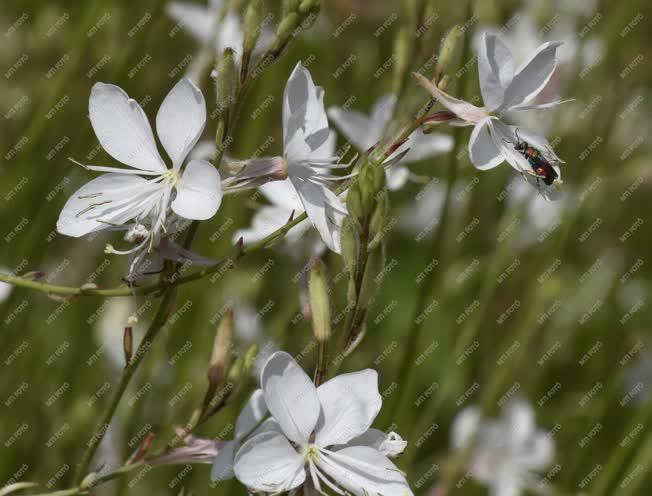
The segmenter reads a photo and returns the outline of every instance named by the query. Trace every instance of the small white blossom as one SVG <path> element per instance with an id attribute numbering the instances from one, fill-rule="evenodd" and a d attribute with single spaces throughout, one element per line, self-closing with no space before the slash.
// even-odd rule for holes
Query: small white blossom
<path id="1" fill-rule="evenodd" d="M 342 222 L 347 213 L 346 207 L 342 201 L 329 187 L 330 182 L 346 179 L 351 176 L 337 176 L 332 174 L 333 169 L 348 167 L 348 164 L 337 164 L 338 157 L 333 156 L 334 142 L 333 134 L 329 128 L 323 101 L 324 93 L 323 88 L 315 86 L 309 71 L 299 62 L 288 79 L 283 98 L 283 124 L 284 158 L 287 175 L 287 179 L 264 185 L 261 189 L 274 205 L 281 206 L 282 211 L 277 209 L 272 213 L 297 213 L 300 206 L 319 233 L 326 246 L 339 254 Z M 285 215 L 275 221 L 271 220 L 272 210 L 266 210 L 264 218 L 259 217 L 253 234 L 257 237 L 262 237 L 263 232 L 273 232 L 272 226 L 281 227 L 288 219 L 290 215 Z M 271 164 L 277 157 L 257 160 L 265 160 Z"/>
<path id="2" fill-rule="evenodd" d="M 551 186 L 543 185 L 539 176 L 535 175 L 527 159 L 513 147 L 518 141 L 525 141 L 537 149 L 548 158 L 559 179 L 562 173 L 556 163 L 562 162 L 554 153 L 550 145 L 544 137 L 526 129 L 508 125 L 502 121 L 503 114 L 508 112 L 550 108 L 564 102 L 558 100 L 542 103 L 532 103 L 546 86 L 556 67 L 556 51 L 562 42 L 548 42 L 540 45 L 520 67 L 515 70 L 513 58 L 509 49 L 496 34 L 485 33 L 478 54 L 479 78 L 484 107 L 478 107 L 470 103 L 453 97 L 442 91 L 420 74 L 415 74 L 419 82 L 447 109 L 456 116 L 449 124 L 463 126 L 474 126 L 468 145 L 469 156 L 476 167 L 481 170 L 488 170 L 506 161 L 519 172 L 548 199 L 556 198 L 558 179 Z"/>
<path id="3" fill-rule="evenodd" d="M 369 150 L 381 140 L 393 114 L 396 103 L 396 95 L 387 95 L 382 97 L 373 105 L 370 115 L 366 115 L 359 112 L 341 107 L 332 107 L 328 108 L 328 114 L 345 136 L 355 147 L 364 152 Z M 438 133 L 424 134 L 420 129 L 410 135 L 409 139 L 395 150 L 394 155 L 398 155 L 402 152 L 409 150 L 399 162 L 386 169 L 387 185 L 388 189 L 393 190 L 399 189 L 405 185 L 411 174 L 406 164 L 420 161 L 441 154 L 448 152 L 452 149 L 453 141 L 449 135 Z"/>
<path id="4" fill-rule="evenodd" d="M 261 385 L 267 406 L 273 418 L 265 431 L 257 434 L 244 443 L 236 455 L 234 467 L 236 477 L 251 490 L 272 493 L 284 492 L 297 488 L 305 483 L 305 487 L 322 492 L 323 485 L 340 495 L 346 491 L 357 496 L 368 495 L 403 496 L 412 494 L 403 473 L 393 464 L 382 450 L 389 454 L 397 454 L 402 448 L 400 440 L 394 436 L 388 437 L 377 435 L 380 431 L 365 435 L 383 403 L 378 390 L 378 374 L 371 369 L 337 376 L 317 388 L 291 356 L 284 352 L 276 352 L 269 358 L 261 373 Z M 373 447 L 379 440 L 382 447 Z"/>
<path id="5" fill-rule="evenodd" d="M 554 444 L 552 438 L 544 431 L 536 429 L 533 409 L 524 401 L 517 398 L 506 405 L 500 418 L 493 420 L 482 419 L 480 408 L 470 407 L 463 410 L 456 417 L 452 427 L 451 442 L 453 449 L 461 451 L 470 449 L 469 469 L 474 478 L 490 487 L 491 496 L 518 496 L 524 489 L 537 490 L 539 480 L 533 472 L 543 470 L 552 463 L 554 452 Z"/>
<path id="6" fill-rule="evenodd" d="M 235 50 L 240 50 L 244 37 L 241 20 L 237 14 L 229 13 L 220 20 L 220 15 L 225 4 L 225 0 L 209 0 L 208 5 L 204 6 L 194 3 L 173 1 L 166 5 L 166 13 L 194 38 L 202 46 L 213 46 L 218 53 L 222 53 L 225 48 L 229 47 Z"/>
<path id="7" fill-rule="evenodd" d="M 181 170 L 187 155 L 199 138 L 204 128 L 206 117 L 206 108 L 202 92 L 188 79 L 182 79 L 176 84 L 163 101 L 156 118 L 157 133 L 161 142 L 172 162 L 172 168 L 168 169 L 158 151 L 152 130 L 142 108 L 119 87 L 97 82 L 90 93 L 89 114 L 92 126 L 103 148 L 115 159 L 130 167 L 124 168 L 87 165 L 86 169 L 107 173 L 85 184 L 70 197 L 62 210 L 57 223 L 57 229 L 61 234 L 78 237 L 104 229 L 122 229 L 127 231 L 127 238 L 137 246 L 125 251 L 118 251 L 109 246 L 107 252 L 119 254 L 148 253 L 157 245 L 163 232 L 167 230 L 169 208 L 180 217 L 192 220 L 206 220 L 216 214 L 222 199 L 222 189 L 219 173 L 212 164 L 202 160 L 192 160 Z M 141 256 L 132 262 L 130 272 L 143 260 Z"/>

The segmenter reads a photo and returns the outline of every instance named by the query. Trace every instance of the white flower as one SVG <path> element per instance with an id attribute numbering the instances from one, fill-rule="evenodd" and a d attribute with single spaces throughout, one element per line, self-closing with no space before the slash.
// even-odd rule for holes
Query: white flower
<path id="1" fill-rule="evenodd" d="M 220 14 L 225 4 L 224 0 L 209 0 L 208 5 L 204 6 L 194 3 L 170 1 L 166 6 L 166 13 L 203 46 L 210 46 L 214 44 L 215 50 L 220 54 L 225 48 L 229 47 L 237 51 L 241 47 L 244 36 L 241 22 L 239 16 L 233 13 L 227 14 L 220 22 Z"/>
<path id="2" fill-rule="evenodd" d="M 373 106 L 369 116 L 356 111 L 338 107 L 329 107 L 328 114 L 345 136 L 355 147 L 364 152 L 370 149 L 381 140 L 393 113 L 396 102 L 396 95 L 386 95 L 378 100 Z M 410 177 L 410 170 L 404 165 L 423 160 L 433 156 L 448 152 L 452 149 L 453 141 L 450 136 L 439 133 L 424 134 L 421 130 L 416 130 L 407 141 L 396 149 L 395 155 L 409 149 L 404 157 L 396 164 L 386 169 L 387 187 L 391 190 L 397 190 L 404 186 Z"/>
<path id="3" fill-rule="evenodd" d="M 12 291 L 14 286 L 10 284 L 4 282 L 0 282 L 0 303 L 1 303 L 8 299 Z M 0 273 L 9 275 L 13 275 L 11 271 L 5 267 L 0 267 Z"/>
<path id="4" fill-rule="evenodd" d="M 234 439 L 230 441 L 223 442 L 218 452 L 213 461 L 213 465 L 211 471 L 211 480 L 215 481 L 228 479 L 234 477 L 233 466 L 234 457 L 242 442 L 247 436 L 261 432 L 261 430 L 257 428 L 267 413 L 264 396 L 262 390 L 258 389 L 252 395 L 238 417 L 235 428 Z"/>
<path id="5" fill-rule="evenodd" d="M 463 450 L 470 448 L 469 470 L 477 480 L 489 486 L 491 496 L 518 496 L 523 489 L 537 490 L 538 482 L 536 475 L 532 473 L 546 468 L 552 462 L 554 453 L 554 444 L 550 436 L 544 431 L 536 429 L 533 410 L 524 400 L 516 399 L 507 404 L 500 418 L 492 421 L 482 419 L 479 408 L 473 407 L 466 408 L 459 413 L 452 426 L 451 442 L 454 449 Z"/>
<path id="6" fill-rule="evenodd" d="M 546 187 L 534 173 L 527 159 L 513 147 L 519 141 L 526 141 L 546 156 L 560 178 L 560 169 L 554 162 L 561 162 L 545 138 L 523 128 L 518 128 L 502 123 L 501 116 L 507 112 L 549 108 L 564 102 L 558 100 L 542 103 L 531 103 L 546 86 L 556 67 L 556 51 L 561 42 L 548 42 L 541 45 L 518 69 L 514 71 L 514 62 L 510 51 L 497 35 L 485 32 L 478 55 L 480 87 L 485 107 L 478 107 L 468 102 L 454 98 L 440 90 L 422 75 L 415 74 L 418 80 L 443 106 L 456 115 L 450 124 L 464 126 L 469 125 L 474 126 L 468 146 L 471 161 L 480 170 L 490 169 L 506 161 L 550 199 L 555 197 L 556 188 Z"/>
<path id="7" fill-rule="evenodd" d="M 348 176 L 333 176 L 330 170 L 348 166 L 336 164 L 338 158 L 333 156 L 333 143 L 323 103 L 324 90 L 314 85 L 310 73 L 302 64 L 298 63 L 290 76 L 285 89 L 283 101 L 283 121 L 284 157 L 287 162 L 287 178 L 283 183 L 285 184 L 283 198 L 274 198 L 273 202 L 291 201 L 288 196 L 292 190 L 296 193 L 310 220 L 317 229 L 328 248 L 339 253 L 342 221 L 347 214 L 346 207 L 336 194 L 328 188 L 327 184 L 332 181 L 344 179 Z"/>
<path id="8" fill-rule="evenodd" d="M 107 173 L 85 184 L 71 196 L 63 208 L 57 223 L 57 230 L 62 234 L 77 237 L 108 228 L 126 229 L 128 239 L 138 244 L 128 251 L 117 251 L 109 247 L 108 252 L 123 254 L 150 251 L 166 229 L 168 206 L 180 217 L 193 220 L 203 220 L 212 217 L 218 210 L 222 197 L 222 191 L 219 173 L 209 162 L 192 159 L 180 173 L 184 160 L 199 138 L 204 128 L 206 117 L 204 97 L 199 89 L 188 79 L 182 79 L 176 84 L 163 101 L 156 117 L 157 134 L 173 165 L 168 169 L 158 152 L 150 125 L 141 107 L 117 86 L 101 83 L 94 84 L 89 101 L 89 114 L 92 126 L 103 148 L 114 158 L 131 168 L 122 168 L 88 165 L 87 169 Z"/>
<path id="9" fill-rule="evenodd" d="M 236 477 L 251 490 L 273 493 L 289 491 L 304 484 L 321 492 L 322 483 L 339 495 L 346 491 L 357 496 L 368 495 L 403 496 L 412 494 L 404 476 L 386 455 L 363 440 L 358 444 L 354 440 L 366 432 L 380 410 L 382 399 L 378 391 L 377 373 L 371 369 L 337 376 L 316 388 L 310 379 L 291 356 L 284 352 L 277 352 L 270 357 L 261 374 L 261 384 L 267 406 L 273 417 L 268 431 L 254 435 L 242 445 L 236 456 L 234 467 Z"/>

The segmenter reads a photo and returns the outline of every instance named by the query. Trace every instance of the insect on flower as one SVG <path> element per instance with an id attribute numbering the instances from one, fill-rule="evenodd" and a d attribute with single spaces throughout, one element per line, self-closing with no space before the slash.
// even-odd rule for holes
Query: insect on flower
<path id="1" fill-rule="evenodd" d="M 532 168 L 532 172 L 536 177 L 538 187 L 540 178 L 548 186 L 552 185 L 559 180 L 559 175 L 550 162 L 560 162 L 560 159 L 548 159 L 542 151 L 535 147 L 530 145 L 527 141 L 521 140 L 518 133 L 518 128 L 515 132 L 517 142 L 505 141 L 513 145 L 514 149 L 520 153 L 528 162 Z"/>

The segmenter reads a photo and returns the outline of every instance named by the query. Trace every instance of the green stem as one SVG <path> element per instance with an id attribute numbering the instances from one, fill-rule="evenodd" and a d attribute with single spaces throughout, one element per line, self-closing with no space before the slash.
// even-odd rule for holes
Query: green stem
<path id="1" fill-rule="evenodd" d="M 120 381 L 98 423 L 93 435 L 89 441 L 81 461 L 76 470 L 76 474 L 74 478 L 75 484 L 79 484 L 86 473 L 96 451 L 102 441 L 120 402 L 132 378 L 153 342 L 165 324 L 173 307 L 176 294 L 176 290 L 172 287 L 167 289 L 164 294 L 157 313 L 149 327 L 138 349 L 123 372 Z"/>

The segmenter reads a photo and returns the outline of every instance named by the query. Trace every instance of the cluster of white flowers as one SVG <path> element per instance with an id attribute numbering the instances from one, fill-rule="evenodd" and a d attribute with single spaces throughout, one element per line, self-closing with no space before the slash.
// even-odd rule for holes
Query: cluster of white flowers
<path id="1" fill-rule="evenodd" d="M 234 439 L 223 443 L 214 461 L 211 476 L 214 481 L 227 479 L 234 476 L 252 491 L 270 493 L 286 492 L 304 486 L 304 494 L 313 489 L 322 494 L 322 487 L 329 488 L 337 494 L 404 496 L 412 494 L 404 475 L 390 459 L 402 453 L 407 443 L 395 433 L 388 434 L 370 427 L 381 408 L 382 398 L 379 393 L 377 372 L 370 369 L 354 373 L 342 374 L 317 387 L 293 358 L 285 352 L 276 352 L 269 357 L 262 370 L 260 378 L 261 389 L 255 391 L 237 420 Z"/>
<path id="2" fill-rule="evenodd" d="M 131 247 L 120 251 L 107 244 L 108 253 L 131 255 L 128 277 L 137 277 L 142 263 L 151 258 L 177 260 L 181 257 L 201 263 L 212 263 L 180 247 L 167 237 L 180 230 L 184 221 L 208 220 L 217 213 L 224 195 L 258 187 L 271 204 L 258 209 L 249 228 L 237 230 L 234 237 L 250 244 L 278 231 L 291 217 L 305 212 L 308 219 L 289 230 L 286 239 L 300 238 L 311 224 L 322 240 L 314 250 L 341 251 L 342 224 L 348 213 L 342 194 L 331 189 L 332 183 L 352 178 L 357 172 L 337 175 L 336 171 L 350 167 L 335 154 L 335 133 L 330 129 L 327 114 L 351 143 L 365 154 L 382 142 L 391 124 L 397 97 L 386 94 L 373 107 L 369 116 L 339 106 L 324 110 L 324 90 L 314 84 L 310 72 L 299 62 L 287 81 L 282 102 L 283 156 L 236 161 L 227 157 L 219 165 L 199 156 L 198 144 L 206 122 L 206 106 L 203 94 L 190 77 L 181 79 L 165 97 L 156 116 L 156 133 L 171 162 L 169 168 L 159 153 L 152 129 L 142 108 L 119 87 L 99 82 L 92 87 L 88 113 L 98 141 L 107 153 L 126 167 L 83 165 L 88 170 L 105 173 L 78 189 L 67 201 L 57 223 L 58 232 L 75 238 L 102 230 L 120 230 Z M 211 476 L 214 481 L 235 477 L 253 492 L 275 493 L 304 489 L 303 495 L 328 489 L 338 494 L 401 496 L 412 494 L 405 475 L 389 459 L 399 455 L 407 445 L 398 435 L 370 428 L 382 405 L 377 373 L 370 369 L 338 376 L 317 387 L 289 354 L 278 350 L 266 359 L 260 375 L 261 388 L 254 392 L 237 420 L 233 441 L 211 441 L 188 437 L 188 447 L 156 462 L 185 459 L 213 461 Z M 505 124 L 502 117 L 509 112 L 548 108 L 562 102 L 535 102 L 555 70 L 557 43 L 544 43 L 515 71 L 511 52 L 496 34 L 484 34 L 477 57 L 484 108 L 448 95 L 422 75 L 416 77 L 446 111 L 444 120 L 452 125 L 474 126 L 468 146 L 470 159 L 478 169 L 485 170 L 507 161 L 548 200 L 556 197 L 561 180 L 560 161 L 545 138 L 529 130 Z M 532 409 L 522 402 L 512 402 L 499 421 L 482 422 L 478 408 L 464 409 L 453 426 L 453 448 L 470 452 L 470 472 L 491 487 L 493 495 L 514 495 L 534 486 L 532 471 L 545 467 L 552 459 L 553 447 L 550 438 L 534 428 Z M 219 30 L 217 12 L 223 2 L 213 0 L 208 8 L 178 3 L 169 4 L 168 12 L 203 44 L 218 49 L 242 44 L 241 19 L 226 15 Z M 415 177 L 406 165 L 452 150 L 451 136 L 417 130 L 403 143 L 398 143 L 385 162 L 388 189 L 396 190 Z M 0 284 L 0 301 L 8 290 Z"/>

